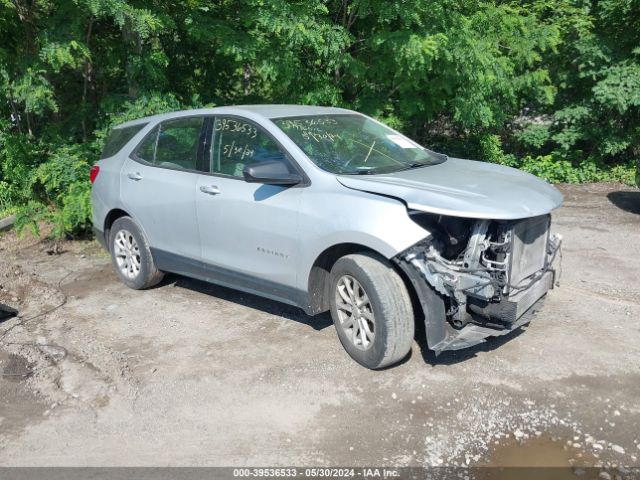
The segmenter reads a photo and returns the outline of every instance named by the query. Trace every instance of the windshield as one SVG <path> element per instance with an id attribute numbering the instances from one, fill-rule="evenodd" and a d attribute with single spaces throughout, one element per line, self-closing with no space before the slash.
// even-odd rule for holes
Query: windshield
<path id="1" fill-rule="evenodd" d="M 336 174 L 367 174 L 386 173 L 440 163 L 446 160 L 446 156 L 428 150 L 397 132 L 362 115 L 337 114 L 279 118 L 272 121 L 289 136 L 305 153 L 314 163 L 324 170 Z"/>

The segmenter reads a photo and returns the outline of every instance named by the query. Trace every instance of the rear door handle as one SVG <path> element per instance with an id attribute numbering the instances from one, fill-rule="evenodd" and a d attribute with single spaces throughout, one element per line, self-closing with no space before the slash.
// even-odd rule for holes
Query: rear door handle
<path id="1" fill-rule="evenodd" d="M 218 187 L 214 185 L 203 185 L 205 186 L 200 186 L 200 191 L 207 194 L 212 195 L 216 195 L 221 193 Z"/>
<path id="2" fill-rule="evenodd" d="M 141 180 L 142 178 L 141 174 L 138 172 L 134 172 L 136 173 L 129 173 L 128 172 L 127 177 L 132 180 L 137 181 Z"/>

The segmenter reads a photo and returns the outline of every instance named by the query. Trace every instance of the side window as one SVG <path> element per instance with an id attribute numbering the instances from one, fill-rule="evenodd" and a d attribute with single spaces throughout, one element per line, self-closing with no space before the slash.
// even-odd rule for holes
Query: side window
<path id="1" fill-rule="evenodd" d="M 113 129 L 107 139 L 100 158 L 102 159 L 110 157 L 119 152 L 140 130 L 146 126 L 146 123 L 143 123 L 129 127 Z"/>
<path id="2" fill-rule="evenodd" d="M 149 163 L 162 167 L 191 170 L 202 170 L 198 161 L 200 150 L 202 146 L 201 136 L 204 117 L 189 117 L 170 120 L 163 122 L 151 132 L 140 145 L 136 151 L 136 156 Z"/>
<path id="3" fill-rule="evenodd" d="M 149 163 L 154 164 L 155 162 L 155 152 L 158 133 L 159 128 L 155 127 L 144 139 L 138 147 L 135 152 L 135 156 Z"/>
<path id="4" fill-rule="evenodd" d="M 280 161 L 286 164 L 288 169 L 292 172 L 292 168 L 284 153 L 276 143 L 256 125 L 236 118 L 222 117 L 216 117 L 213 124 L 212 135 L 211 161 L 210 172 L 242 178 L 245 166 L 255 163 L 269 160 L 274 161 Z"/>

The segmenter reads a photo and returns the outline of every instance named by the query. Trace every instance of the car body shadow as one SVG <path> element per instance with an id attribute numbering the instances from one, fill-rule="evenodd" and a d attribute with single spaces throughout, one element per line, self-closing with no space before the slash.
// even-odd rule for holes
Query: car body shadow
<path id="1" fill-rule="evenodd" d="M 18 310 L 15 309 L 9 306 L 2 303 L 0 303 L 0 323 L 4 322 L 5 321 L 18 315 Z"/>
<path id="2" fill-rule="evenodd" d="M 318 332 L 333 325 L 330 313 L 326 312 L 315 316 L 309 316 L 300 308 L 251 294 L 176 274 L 168 274 L 165 278 L 157 287 L 165 287 L 170 285 L 213 297 L 249 308 L 288 319 L 310 327 Z M 503 336 L 487 338 L 485 342 L 465 349 L 454 351 L 445 351 L 438 355 L 428 348 L 423 326 L 418 321 L 417 325 L 415 339 L 418 344 L 423 361 L 427 364 L 433 366 L 440 366 L 453 365 L 474 358 L 478 353 L 491 351 L 510 341 L 525 331 L 526 325 L 516 329 Z M 396 367 L 407 363 L 416 352 L 412 351 L 399 362 L 384 369 Z"/>
<path id="3" fill-rule="evenodd" d="M 314 316 L 309 316 L 300 308 L 251 294 L 199 280 L 174 274 L 168 274 L 158 287 L 166 286 L 172 284 L 176 287 L 187 289 L 192 291 L 211 296 L 246 307 L 261 311 L 272 315 L 276 315 L 308 326 L 318 331 L 334 325 L 328 312 Z"/>
<path id="4" fill-rule="evenodd" d="M 621 209 L 631 213 L 640 215 L 640 191 L 615 191 L 607 194 L 608 200 L 616 206 Z"/>

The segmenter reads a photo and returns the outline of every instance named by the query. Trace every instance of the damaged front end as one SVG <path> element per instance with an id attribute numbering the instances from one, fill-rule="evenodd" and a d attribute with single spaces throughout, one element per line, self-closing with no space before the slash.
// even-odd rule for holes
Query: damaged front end
<path id="1" fill-rule="evenodd" d="M 410 212 L 412 219 L 430 233 L 428 237 L 395 257 L 396 262 L 408 276 L 414 286 L 423 308 L 428 347 L 438 353 L 447 350 L 457 350 L 483 342 L 486 337 L 503 335 L 530 321 L 535 306 L 554 285 L 556 278 L 554 262 L 560 250 L 562 240 L 560 235 L 550 235 L 550 214 L 514 221 L 480 220 L 438 216 L 421 212 Z"/>

